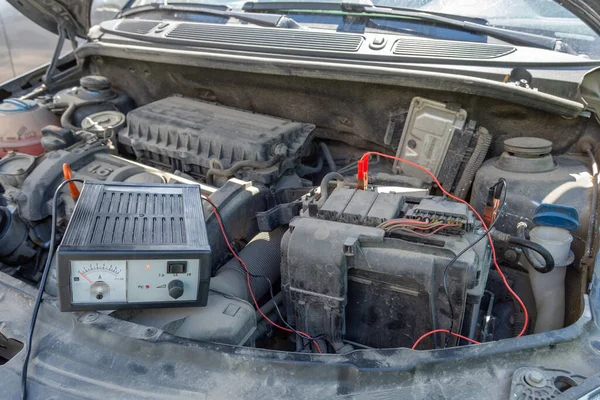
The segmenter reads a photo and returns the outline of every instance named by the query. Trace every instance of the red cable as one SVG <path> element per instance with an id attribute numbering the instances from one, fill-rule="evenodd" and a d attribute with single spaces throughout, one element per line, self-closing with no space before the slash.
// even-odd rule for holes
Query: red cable
<path id="1" fill-rule="evenodd" d="M 368 163 L 370 155 L 377 155 L 386 158 L 396 160 L 420 169 L 427 173 L 433 180 L 444 194 L 449 197 L 468 206 L 468 207 L 476 216 L 481 221 L 483 228 L 487 231 L 487 236 L 489 241 L 492 253 L 493 263 L 505 286 L 511 295 L 516 299 L 523 311 L 525 319 L 523 328 L 517 337 L 523 336 L 527 331 L 529 320 L 529 314 L 522 300 L 510 286 L 504 274 L 498 264 L 495 249 L 491 235 L 485 222 L 478 212 L 466 201 L 455 196 L 445 190 L 435 175 L 425 167 L 404 159 L 378 152 L 368 152 L 363 155 L 359 161 L 359 165 L 363 166 L 362 174 L 368 176 Z M 429 332 L 420 338 L 420 339 L 429 335 L 439 330 Z M 456 336 L 457 334 L 450 332 L 452 335 Z"/>
<path id="2" fill-rule="evenodd" d="M 267 317 L 262 311 L 259 306 L 254 294 L 251 283 L 249 269 L 243 260 L 238 256 L 236 251 L 232 247 L 226 234 L 224 226 L 218 212 L 213 205 L 209 203 L 218 222 L 222 234 L 229 250 L 233 255 L 236 260 L 242 265 L 245 270 L 247 279 L 247 285 L 255 306 L 257 310 L 263 318 L 275 327 L 287 332 L 294 332 L 293 330 L 282 326 L 274 322 Z M 309 335 L 301 331 L 297 330 L 296 331 L 310 341 L 311 339 L 317 349 L 318 353 L 322 353 L 321 349 L 318 343 Z M 210 200 L 207 196 L 203 195 L 201 196 L 209 200 Z"/>
<path id="3" fill-rule="evenodd" d="M 450 331 L 446 329 L 437 329 L 426 333 L 420 337 L 419 338 L 414 344 L 411 349 L 411 350 L 415 350 L 419 343 L 425 338 L 433 334 L 442 332 L 447 333 L 453 336 L 470 342 L 474 344 L 481 344 L 481 343 L 477 341 L 456 333 Z"/>

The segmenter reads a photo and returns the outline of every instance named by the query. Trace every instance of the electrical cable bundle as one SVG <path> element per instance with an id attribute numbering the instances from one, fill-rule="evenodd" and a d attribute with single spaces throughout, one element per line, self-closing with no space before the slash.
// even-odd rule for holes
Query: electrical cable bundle
<path id="1" fill-rule="evenodd" d="M 400 231 L 423 237 L 431 236 L 440 232 L 448 228 L 460 227 L 460 224 L 440 222 L 421 221 L 414 219 L 391 219 L 377 226 L 388 233 L 392 233 Z M 417 232 L 422 231 L 424 232 Z"/>

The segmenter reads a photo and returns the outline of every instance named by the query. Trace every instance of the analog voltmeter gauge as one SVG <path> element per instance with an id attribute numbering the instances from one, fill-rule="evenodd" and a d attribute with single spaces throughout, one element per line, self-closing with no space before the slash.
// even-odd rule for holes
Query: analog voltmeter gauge
<path id="1" fill-rule="evenodd" d="M 127 298 L 127 294 L 126 261 L 117 260 L 101 261 L 87 261 L 73 260 L 71 263 L 70 283 L 73 303 L 101 303 L 126 302 Z"/>

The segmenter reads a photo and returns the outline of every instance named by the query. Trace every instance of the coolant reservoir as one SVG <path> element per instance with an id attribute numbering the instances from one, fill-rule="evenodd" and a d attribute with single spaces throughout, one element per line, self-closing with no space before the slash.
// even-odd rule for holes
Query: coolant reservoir
<path id="1" fill-rule="evenodd" d="M 41 144 L 42 135 L 41 130 L 44 126 L 52 125 L 60 125 L 59 119 L 52 112 L 45 108 L 40 107 L 36 102 L 29 100 L 6 99 L 0 105 L 0 157 L 4 157 L 9 151 L 13 151 L 33 155 L 40 155 L 45 152 Z"/>
<path id="2" fill-rule="evenodd" d="M 508 186 L 508 196 L 503 215 L 499 217 L 496 227 L 501 231 L 516 235 L 516 228 L 519 221 L 531 222 L 536 208 L 542 203 L 558 204 L 575 208 L 579 213 L 581 224 L 573 233 L 575 237 L 586 238 L 592 192 L 592 178 L 588 167 L 584 164 L 568 157 L 551 155 L 552 142 L 541 138 L 525 137 L 515 137 L 504 141 L 504 153 L 499 157 L 493 158 L 485 162 L 476 174 L 470 203 L 482 214 L 489 190 L 500 178 L 506 179 Z"/>

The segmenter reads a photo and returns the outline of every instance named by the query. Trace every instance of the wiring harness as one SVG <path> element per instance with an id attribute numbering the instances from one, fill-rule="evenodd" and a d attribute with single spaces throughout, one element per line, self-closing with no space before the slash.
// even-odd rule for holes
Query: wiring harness
<path id="1" fill-rule="evenodd" d="M 380 224 L 378 227 L 389 233 L 392 233 L 400 231 L 423 237 L 431 236 L 440 232 L 447 228 L 460 227 L 460 224 L 439 222 L 432 222 L 428 220 L 422 221 L 411 219 L 392 219 Z"/>

